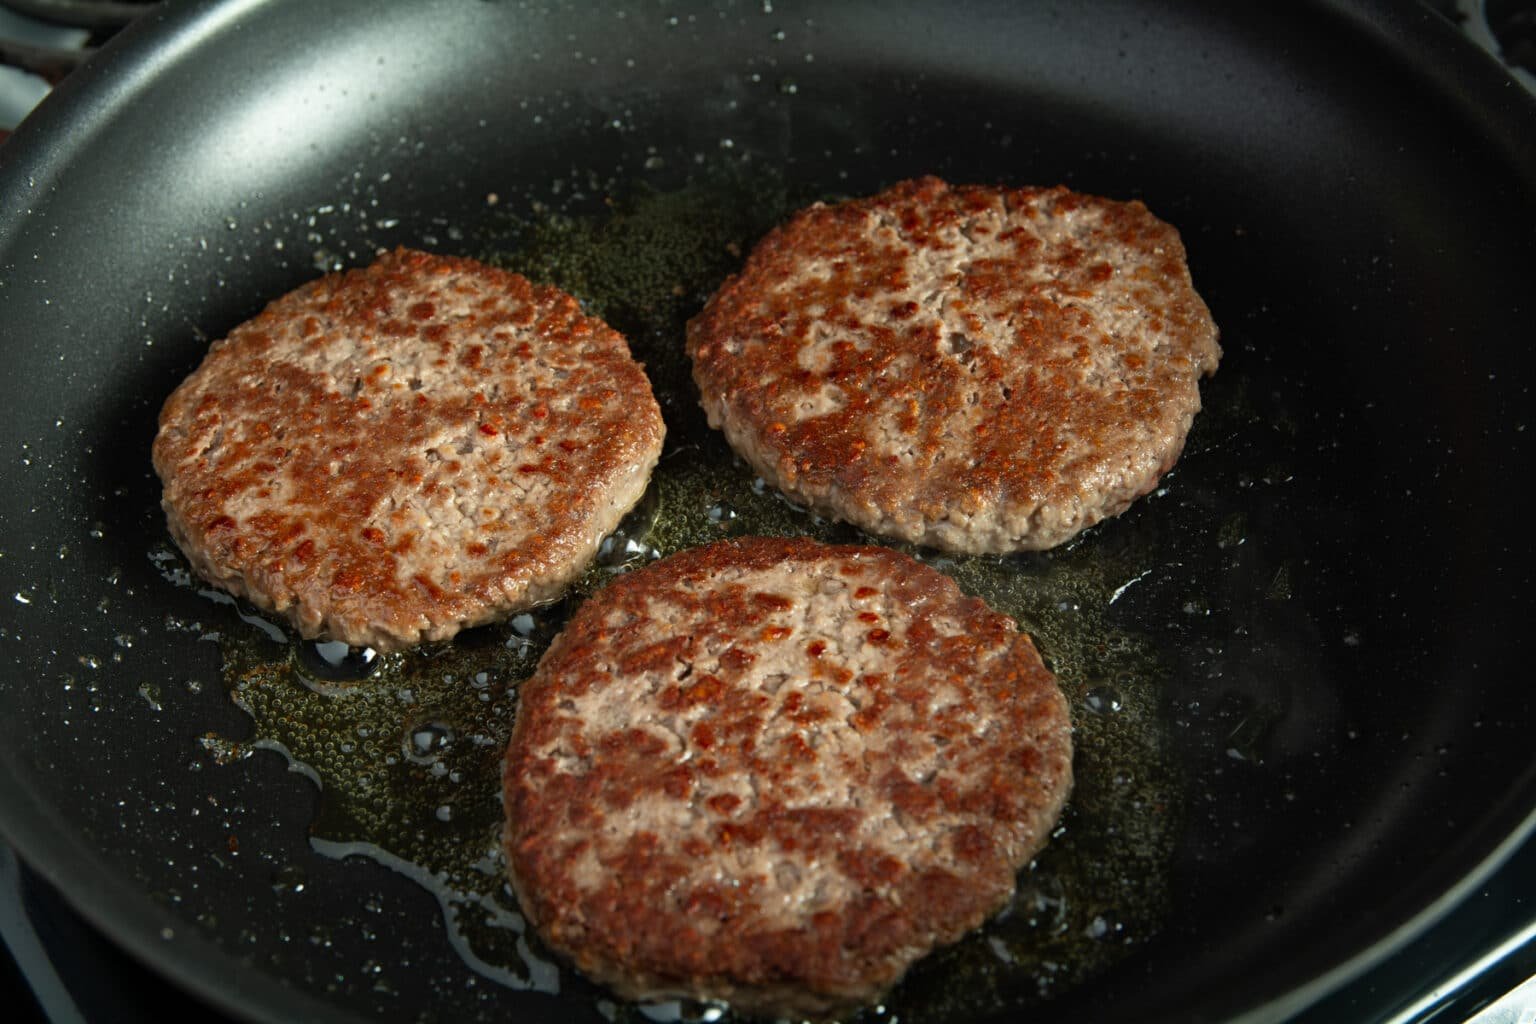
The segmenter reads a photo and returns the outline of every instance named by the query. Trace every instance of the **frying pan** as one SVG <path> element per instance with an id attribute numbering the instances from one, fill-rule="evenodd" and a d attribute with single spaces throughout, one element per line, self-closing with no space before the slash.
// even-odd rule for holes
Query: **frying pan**
<path id="1" fill-rule="evenodd" d="M 401 243 L 478 255 L 541 247 L 551 276 L 563 272 L 553 237 L 713 179 L 772 183 L 736 192 L 739 235 L 761 229 L 794 200 L 865 193 L 906 176 L 1048 184 L 1143 200 L 1183 231 L 1196 282 L 1222 328 L 1226 355 L 1182 462 L 1156 496 L 1062 552 L 1016 563 L 1025 576 L 1102 565 L 1113 590 L 1094 629 L 1134 638 L 1155 656 L 1153 711 L 1176 785 L 1166 847 L 1146 862 L 1160 909 L 1094 976 L 1055 988 L 1031 1011 L 1041 1020 L 1278 1020 L 1394 950 L 1466 893 L 1534 827 L 1536 784 L 1526 652 L 1536 551 L 1517 494 L 1533 468 L 1531 315 L 1536 268 L 1536 105 L 1437 17 L 1412 3 L 1184 4 L 636 4 L 601 8 L 441 0 L 413 4 L 241 2 L 170 5 L 127 33 L 58 90 L 0 151 L 0 322 L 6 359 L 0 425 L 9 481 L 1 496 L 0 826 L 25 858 L 126 949 L 231 1013 L 255 1019 L 595 1020 L 618 1011 L 564 973 L 562 995 L 513 988 L 468 965 L 423 870 L 308 839 L 325 805 L 310 767 L 262 739 L 225 692 L 231 652 L 207 638 L 246 631 L 281 657 L 285 649 L 175 575 L 147 455 L 159 404 L 213 338 L 319 270 Z M 1072 692 L 1080 724 L 1115 701 L 1083 680 Z M 1000 959 L 976 978 L 1031 985 Z M 691 395 L 667 408 L 687 439 Z M 1044 646 L 1068 662 L 1065 627 Z M 619 271 L 651 263 L 639 242 Z M 1122 941 L 1107 911 L 1095 938 Z"/>

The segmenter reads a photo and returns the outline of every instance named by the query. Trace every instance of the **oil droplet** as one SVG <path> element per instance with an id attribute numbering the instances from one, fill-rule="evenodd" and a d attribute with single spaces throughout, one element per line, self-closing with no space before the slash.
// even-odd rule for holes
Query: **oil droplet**
<path id="1" fill-rule="evenodd" d="M 253 748 L 249 745 L 231 740 L 209 733 L 199 739 L 199 744 L 211 756 L 215 763 L 221 766 L 231 764 L 249 757 L 253 752 Z"/>
<path id="2" fill-rule="evenodd" d="M 1105 715 L 1119 712 L 1123 706 L 1123 698 L 1119 691 L 1108 685 L 1101 685 L 1092 688 L 1084 695 L 1084 704 L 1088 710 L 1096 714 Z"/>
<path id="3" fill-rule="evenodd" d="M 723 1018 L 727 1008 L 721 1004 L 683 999 L 640 1004 L 636 1007 L 642 1016 L 659 1024 L 713 1024 Z"/>
<path id="4" fill-rule="evenodd" d="M 1084 931 L 1089 938 L 1097 940 L 1103 940 L 1116 937 L 1123 929 L 1121 923 L 1108 913 L 1094 915 Z"/>
<path id="5" fill-rule="evenodd" d="M 633 567 L 661 558 L 661 552 L 654 546 L 640 540 L 624 536 L 617 531 L 603 540 L 595 560 L 598 564 L 611 569 L 621 569 Z"/>
<path id="6" fill-rule="evenodd" d="M 369 647 L 352 647 L 340 641 L 311 641 L 294 645 L 294 656 L 299 673 L 310 681 L 324 683 L 342 683 L 359 681 L 373 674 L 382 664 L 377 651 Z"/>
<path id="7" fill-rule="evenodd" d="M 1264 762 L 1264 752 L 1270 735 L 1281 716 L 1279 708 L 1266 706 L 1248 708 L 1228 734 L 1225 755 L 1232 760 L 1260 764 Z"/>
<path id="8" fill-rule="evenodd" d="M 728 502 L 722 501 L 710 506 L 705 513 L 711 524 L 722 527 L 731 526 L 739 517 L 739 511 Z"/>
<path id="9" fill-rule="evenodd" d="M 1053 934 L 1062 932 L 1068 925 L 1067 903 L 1063 884 L 1053 875 L 1032 875 L 1026 880 L 1022 880 L 1008 914 L 1022 917 L 1029 927 Z"/>
<path id="10" fill-rule="evenodd" d="M 627 514 L 614 531 L 601 541 L 596 559 L 597 564 L 609 568 L 628 568 L 661 557 L 661 552 L 647 540 L 659 514 L 659 500 L 655 488 L 649 488 L 636 507 Z"/>
<path id="11" fill-rule="evenodd" d="M 569 610 L 567 601 L 515 615 L 509 622 L 510 630 L 505 643 L 506 647 L 524 655 L 542 651 L 560 630 Z"/>
<path id="12" fill-rule="evenodd" d="M 1266 593 L 1266 598 L 1272 601 L 1284 601 L 1290 599 L 1292 591 L 1290 572 L 1287 566 L 1282 566 L 1274 575 Z"/>
<path id="13" fill-rule="evenodd" d="M 431 763 L 451 747 L 455 738 L 455 733 L 451 726 L 441 722 L 431 721 L 416 726 L 408 731 L 404 746 L 405 756 L 411 761 L 424 764 Z"/>
<path id="14" fill-rule="evenodd" d="M 1222 524 L 1218 534 L 1217 543 L 1219 548 L 1228 549 L 1240 546 L 1245 542 L 1246 518 L 1239 512 L 1227 518 Z"/>

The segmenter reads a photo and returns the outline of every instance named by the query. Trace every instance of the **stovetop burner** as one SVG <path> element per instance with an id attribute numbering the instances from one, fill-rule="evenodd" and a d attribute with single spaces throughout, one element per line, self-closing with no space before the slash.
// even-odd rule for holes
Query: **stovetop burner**
<path id="1" fill-rule="evenodd" d="M 1536 841 L 1535 837 L 1520 847 L 1488 881 L 1407 946 L 1295 1017 L 1292 1024 L 1422 1024 L 1463 1021 L 1478 1024 L 1536 1024 Z M 31 1024 L 146 1024 L 183 1013 L 214 1024 L 230 1019 L 145 968 L 88 924 L 46 880 L 18 860 L 9 846 L 0 841 L 0 1001 L 8 1020 Z M 153 0 L 106 2 L 99 0 L 0 0 L 0 143 L 46 93 L 116 31 L 155 6 Z M 1536 0 L 1420 0 L 1457 25 L 1470 39 L 1505 62 L 1517 80 L 1536 95 Z"/>

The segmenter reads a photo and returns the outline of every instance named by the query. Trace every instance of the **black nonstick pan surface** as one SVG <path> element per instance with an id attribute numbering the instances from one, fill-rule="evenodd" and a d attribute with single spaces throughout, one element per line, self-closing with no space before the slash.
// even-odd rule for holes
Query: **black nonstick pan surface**
<path id="1" fill-rule="evenodd" d="M 922 172 L 960 181 L 1054 184 L 1145 202 L 1183 232 L 1196 283 L 1221 326 L 1226 354 L 1181 463 L 1156 494 L 1058 553 L 990 563 L 939 562 L 1016 613 L 1060 671 L 1079 728 L 1079 798 L 1007 920 L 920 971 L 868 1020 L 1069 1020 L 1281 1020 L 1394 949 L 1472 888 L 1536 821 L 1529 630 L 1536 553 L 1520 496 L 1535 465 L 1530 424 L 1536 249 L 1536 104 L 1434 15 L 1416 4 L 644 4 L 597 7 L 452 0 L 406 4 L 339 1 L 170 5 L 117 40 L 0 147 L 0 444 L 7 472 L 0 494 L 0 829 L 85 915 L 147 963 L 230 1012 L 257 1020 L 648 1020 L 545 961 L 497 889 L 491 776 L 515 706 L 515 684 L 560 611 L 484 632 L 358 682 L 332 678 L 285 637 L 188 582 L 165 534 L 148 453 L 159 405 L 212 340 L 300 281 L 398 243 L 495 259 L 562 283 L 628 333 L 661 389 L 672 438 L 654 496 L 602 572 L 721 530 L 839 533 L 766 495 L 703 427 L 678 354 L 680 324 L 762 231 L 800 202 L 868 192 Z"/>

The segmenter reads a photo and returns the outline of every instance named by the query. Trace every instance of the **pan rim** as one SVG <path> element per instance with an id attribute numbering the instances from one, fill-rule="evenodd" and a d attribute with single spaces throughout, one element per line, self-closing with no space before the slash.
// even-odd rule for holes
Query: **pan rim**
<path id="1" fill-rule="evenodd" d="M 140 891 L 87 884 L 108 874 L 99 857 L 84 849 L 50 810 L 25 791 L 20 774 L 7 756 L 0 758 L 0 830 L 29 865 L 56 886 L 86 919 L 141 961 L 224 1010 L 250 1020 L 305 1018 L 361 1020 L 341 1007 L 279 983 L 266 973 L 252 971 L 210 940 L 196 936 L 181 942 L 182 921 Z M 32 188 L 46 188 L 52 174 L 95 135 L 91 127 L 108 121 L 168 63 L 180 60 L 249 12 L 271 4 L 264 0 L 236 0 L 230 3 L 198 2 L 175 6 L 142 20 L 72 77 L 0 148 L 0 182 L 27 180 Z M 1456 883 L 1382 939 L 1313 980 L 1234 1019 L 1244 1021 L 1270 1020 L 1296 1012 L 1389 956 L 1463 900 L 1536 832 L 1536 807 L 1519 816 L 1512 806 L 1491 817 L 1515 817 L 1515 826 Z M 1448 62 L 1450 87 L 1469 109 L 1474 98 L 1485 95 L 1491 103 L 1477 108 L 1487 125 L 1536 119 L 1536 99 L 1498 79 L 1497 68 L 1469 43 L 1463 53 L 1479 57 Z M 1371 0 L 1359 6 L 1327 0 L 1319 5 L 1369 31 L 1400 55 L 1411 47 L 1439 46 L 1444 40 L 1428 9 L 1418 19 L 1383 0 Z M 1507 129 L 1499 135 L 1506 153 L 1536 184 L 1536 142 Z M 236 998 L 253 990 L 277 1016 L 258 1015 Z M 0 253 L 9 249 L 11 229 L 0 222 Z M 240 973 L 240 992 L 221 982 L 231 971 Z M 172 946 L 160 937 L 167 928 L 179 937 Z M 82 890 L 92 894 L 88 902 L 76 896 Z M 1536 775 L 1521 781 L 1530 790 Z"/>

